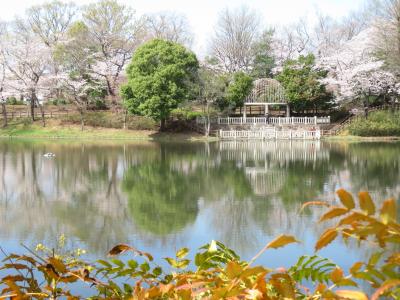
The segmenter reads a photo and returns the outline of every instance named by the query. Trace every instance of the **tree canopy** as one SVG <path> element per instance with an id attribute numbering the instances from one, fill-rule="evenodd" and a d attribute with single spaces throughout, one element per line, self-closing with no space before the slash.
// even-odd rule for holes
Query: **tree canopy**
<path id="1" fill-rule="evenodd" d="M 172 109 L 177 108 L 180 103 L 189 99 L 190 93 L 190 85 L 195 81 L 196 75 L 199 65 L 195 54 L 179 44 L 165 40 L 155 39 L 145 44 L 137 49 L 127 70 L 128 83 L 123 86 L 121 91 L 126 107 L 130 113 L 148 116 L 156 120 L 161 122 L 161 130 L 164 129 L 166 120 L 169 116 Z"/>
<path id="2" fill-rule="evenodd" d="M 289 60 L 285 63 L 282 72 L 276 77 L 284 87 L 286 96 L 292 108 L 297 111 L 303 111 L 308 109 L 325 108 L 329 107 L 332 97 L 331 93 L 326 90 L 326 85 L 320 81 L 327 76 L 326 70 L 321 70 L 315 67 L 315 59 L 314 55 L 310 54 L 306 56 L 301 56 L 297 59 Z"/>

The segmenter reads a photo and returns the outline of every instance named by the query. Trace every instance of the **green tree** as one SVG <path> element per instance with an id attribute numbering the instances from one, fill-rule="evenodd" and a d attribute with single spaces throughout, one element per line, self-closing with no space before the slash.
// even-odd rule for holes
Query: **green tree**
<path id="1" fill-rule="evenodd" d="M 245 98 L 249 95 L 253 86 L 253 81 L 251 77 L 243 72 L 238 72 L 234 74 L 233 79 L 229 85 L 226 92 L 225 101 L 228 106 L 233 109 L 243 106 Z"/>
<path id="2" fill-rule="evenodd" d="M 295 60 L 289 60 L 285 62 L 282 72 L 276 77 L 282 84 L 285 90 L 286 96 L 292 108 L 298 112 L 310 109 L 314 109 L 315 113 L 319 109 L 325 109 L 330 107 L 332 99 L 332 94 L 326 90 L 326 85 L 321 82 L 327 75 L 327 71 L 318 69 L 315 66 L 315 59 L 314 55 L 310 54 L 306 56 L 301 56 Z"/>
<path id="3" fill-rule="evenodd" d="M 195 54 L 188 50 L 184 46 L 168 41 L 156 39 L 143 45 L 137 49 L 127 70 L 128 83 L 122 87 L 121 92 L 126 107 L 130 113 L 148 116 L 160 122 L 160 131 L 164 130 L 166 121 L 170 114 L 171 110 L 177 108 L 180 103 L 190 98 L 190 88 L 195 80 L 199 65 Z"/>
<path id="4" fill-rule="evenodd" d="M 272 76 L 272 70 L 275 65 L 275 60 L 273 55 L 272 40 L 274 31 L 270 29 L 271 30 L 265 30 L 257 41 L 253 45 L 252 49 L 254 57 L 253 58 L 251 74 L 252 77 L 257 79 L 260 78 L 266 78 Z"/>

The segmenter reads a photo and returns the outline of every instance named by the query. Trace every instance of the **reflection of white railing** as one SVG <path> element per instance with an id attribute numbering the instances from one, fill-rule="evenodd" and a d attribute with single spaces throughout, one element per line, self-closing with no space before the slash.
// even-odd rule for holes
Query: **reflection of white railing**
<path id="1" fill-rule="evenodd" d="M 319 140 L 321 136 L 320 130 L 275 130 L 275 128 L 270 129 L 256 130 L 231 130 L 227 131 L 219 130 L 219 137 L 222 139 L 304 139 Z"/>
<path id="2" fill-rule="evenodd" d="M 248 118 L 240 117 L 225 117 L 211 118 L 210 122 L 214 124 L 234 125 L 253 124 L 269 124 L 280 125 L 303 124 L 330 124 L 330 117 L 318 117 L 313 117 L 246 117 Z M 203 124 L 206 122 L 206 118 L 202 117 L 198 117 L 196 120 L 197 124 Z"/>

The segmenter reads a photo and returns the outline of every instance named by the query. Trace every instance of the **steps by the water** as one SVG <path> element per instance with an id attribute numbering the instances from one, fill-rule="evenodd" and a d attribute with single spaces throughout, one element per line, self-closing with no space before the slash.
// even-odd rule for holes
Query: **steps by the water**
<path id="1" fill-rule="evenodd" d="M 276 139 L 274 140 L 282 139 L 293 140 L 291 139 L 308 140 L 319 140 L 321 137 L 321 131 L 319 127 L 303 128 L 292 128 L 272 126 L 273 127 L 260 127 L 254 128 L 247 130 L 222 130 L 222 129 L 218 131 L 218 137 L 221 139 L 235 140 L 240 139 L 254 139 L 269 140 Z"/>

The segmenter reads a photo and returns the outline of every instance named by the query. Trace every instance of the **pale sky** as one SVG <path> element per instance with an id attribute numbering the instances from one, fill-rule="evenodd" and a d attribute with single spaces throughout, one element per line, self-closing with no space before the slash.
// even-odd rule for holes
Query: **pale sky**
<path id="1" fill-rule="evenodd" d="M 259 12 L 265 25 L 276 25 L 293 23 L 301 17 L 305 17 L 312 19 L 317 8 L 323 13 L 336 18 L 344 16 L 349 12 L 357 9 L 362 6 L 365 0 L 246 0 L 203 0 L 199 1 L 189 0 L 120 0 L 120 2 L 132 6 L 138 14 L 143 14 L 156 13 L 162 11 L 174 11 L 186 15 L 192 28 L 191 29 L 195 36 L 193 48 L 197 53 L 202 54 L 206 52 L 209 38 L 213 31 L 213 26 L 217 20 L 218 12 L 226 7 L 231 8 L 235 8 L 244 5 L 254 9 Z M 0 0 L 0 20 L 9 21 L 16 15 L 20 15 L 24 13 L 25 9 L 32 5 L 47 2 L 44 0 Z M 95 1 L 91 0 L 77 0 L 73 2 L 81 4 L 86 4 Z"/>

